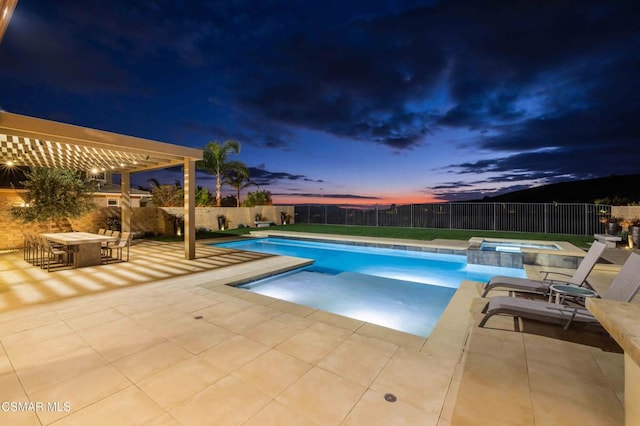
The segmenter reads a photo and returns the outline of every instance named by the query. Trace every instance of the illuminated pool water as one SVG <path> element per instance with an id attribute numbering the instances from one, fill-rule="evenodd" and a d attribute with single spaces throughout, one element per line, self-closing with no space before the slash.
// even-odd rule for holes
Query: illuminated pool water
<path id="1" fill-rule="evenodd" d="M 315 259 L 314 264 L 302 269 L 246 284 L 241 287 L 254 292 L 422 336 L 428 336 L 460 284 L 463 280 L 486 281 L 494 275 L 525 276 L 523 269 L 467 265 L 465 256 L 371 247 L 334 243 L 326 243 L 276 238 L 259 239 L 217 244 L 216 246 L 266 253 Z"/>
<path id="2" fill-rule="evenodd" d="M 486 241 L 481 243 L 480 249 L 484 251 L 496 251 L 509 252 L 520 253 L 522 248 L 542 249 L 549 250 L 561 250 L 558 246 L 554 244 L 541 244 L 520 242 L 498 241 Z"/>

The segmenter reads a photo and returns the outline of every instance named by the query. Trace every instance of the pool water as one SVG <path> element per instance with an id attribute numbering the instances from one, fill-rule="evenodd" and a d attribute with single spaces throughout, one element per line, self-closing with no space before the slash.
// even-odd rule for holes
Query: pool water
<path id="1" fill-rule="evenodd" d="M 542 249 L 549 250 L 559 250 L 559 247 L 553 244 L 520 243 L 513 242 L 493 241 L 486 241 L 481 244 L 481 250 L 486 251 L 500 251 L 505 252 L 520 253 L 522 248 Z"/>
<path id="2" fill-rule="evenodd" d="M 353 245 L 272 238 L 259 239 L 216 244 L 216 246 L 281 255 L 315 259 L 314 264 L 302 269 L 246 284 L 241 287 L 254 292 L 331 312 L 425 337 L 429 335 L 458 287 L 463 280 L 486 281 L 494 275 L 525 276 L 523 269 L 467 265 L 465 256 L 360 246 Z"/>

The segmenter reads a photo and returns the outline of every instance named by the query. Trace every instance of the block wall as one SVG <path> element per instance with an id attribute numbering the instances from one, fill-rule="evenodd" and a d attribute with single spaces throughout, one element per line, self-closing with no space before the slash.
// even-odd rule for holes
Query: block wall
<path id="1" fill-rule="evenodd" d="M 289 223 L 293 223 L 294 210 L 294 206 L 258 206 L 254 207 L 241 207 L 237 208 L 233 207 L 200 207 L 196 208 L 195 217 L 196 228 L 204 228 L 217 231 L 218 227 L 217 217 L 221 215 L 225 216 L 227 224 L 227 229 L 234 229 L 244 225 L 245 226 L 255 227 L 255 217 L 258 213 L 264 220 L 269 221 L 279 225 L 281 224 L 281 212 L 287 213 L 289 219 Z M 174 216 L 182 217 L 185 210 L 181 207 L 162 207 L 163 210 Z"/>
<path id="2" fill-rule="evenodd" d="M 628 219 L 640 218 L 640 206 L 612 206 L 612 217 L 620 217 Z"/>
<path id="3" fill-rule="evenodd" d="M 13 191 L 0 191 L 0 227 L 3 231 L 0 240 L 0 250 L 18 248 L 23 248 L 23 233 L 64 232 L 74 231 L 95 232 L 101 228 L 108 228 L 107 219 L 112 216 L 120 217 L 120 207 L 101 207 L 77 219 L 66 219 L 52 222 L 49 230 L 49 224 L 24 224 L 11 218 L 9 214 L 9 208 L 20 203 L 22 199 Z M 266 220 L 281 224 L 280 213 L 285 212 L 293 219 L 294 210 L 293 206 L 259 206 L 250 208 L 210 208 L 200 207 L 196 208 L 196 229 L 201 228 L 217 230 L 217 215 L 224 215 L 227 219 L 228 228 L 232 229 L 243 225 L 254 226 L 255 215 L 259 214 Z M 132 208 L 131 221 L 131 231 L 140 234 L 155 234 L 168 235 L 176 232 L 175 217 L 183 217 L 184 209 L 180 207 L 171 208 L 165 207 L 136 207 Z"/>
<path id="4" fill-rule="evenodd" d="M 0 192 L 0 228 L 2 231 L 0 239 L 0 250 L 4 249 L 19 248 L 23 247 L 23 233 L 65 232 L 72 230 L 71 225 L 67 220 L 53 221 L 51 223 L 33 224 L 23 224 L 22 222 L 13 220 L 9 213 L 9 208 L 22 202 L 22 198 L 14 192 L 12 193 L 6 193 Z"/>

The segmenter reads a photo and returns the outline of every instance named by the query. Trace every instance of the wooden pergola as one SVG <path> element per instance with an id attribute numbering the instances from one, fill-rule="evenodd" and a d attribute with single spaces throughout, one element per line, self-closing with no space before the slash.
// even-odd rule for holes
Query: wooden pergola
<path id="1" fill-rule="evenodd" d="M 133 173 L 177 166 L 182 166 L 184 173 L 184 191 L 185 259 L 195 259 L 195 162 L 203 158 L 202 150 L 62 123 L 0 111 L 0 164 L 7 166 L 16 166 L 62 168 L 84 171 L 90 174 L 101 173 L 115 173 L 121 176 L 121 213 L 122 231 L 129 231 L 131 227 L 130 190 L 130 175 Z"/>

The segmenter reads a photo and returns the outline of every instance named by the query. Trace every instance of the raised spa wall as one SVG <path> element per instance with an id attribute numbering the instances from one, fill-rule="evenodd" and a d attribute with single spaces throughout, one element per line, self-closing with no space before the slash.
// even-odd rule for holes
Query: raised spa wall
<path id="1" fill-rule="evenodd" d="M 467 264 L 474 264 L 513 268 L 522 268 L 526 265 L 533 265 L 553 267 L 572 269 L 576 269 L 586 253 L 571 244 L 562 242 L 553 243 L 561 248 L 558 250 L 554 250 L 531 248 L 522 248 L 520 252 L 485 251 L 481 247 L 483 242 L 506 242 L 523 243 L 523 240 L 513 240 L 478 238 L 473 237 L 469 241 L 469 246 L 467 250 Z M 549 244 L 549 241 L 526 241 L 527 243 L 540 244 Z"/>

